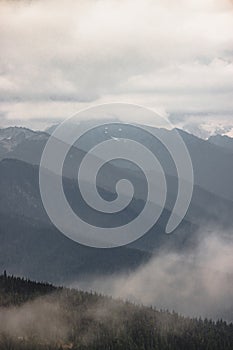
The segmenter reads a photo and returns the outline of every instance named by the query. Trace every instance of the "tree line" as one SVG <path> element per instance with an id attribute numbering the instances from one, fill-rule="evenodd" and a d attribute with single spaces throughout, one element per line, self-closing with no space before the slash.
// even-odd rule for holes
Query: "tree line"
<path id="1" fill-rule="evenodd" d="M 59 350 L 63 349 L 86 350 L 192 350 L 233 350 L 233 325 L 222 320 L 214 321 L 210 319 L 201 319 L 184 317 L 176 313 L 135 304 L 92 293 L 66 288 L 52 286 L 51 284 L 34 282 L 27 279 L 11 276 L 4 272 L 0 277 L 0 327 L 0 350 L 21 350 Z"/>

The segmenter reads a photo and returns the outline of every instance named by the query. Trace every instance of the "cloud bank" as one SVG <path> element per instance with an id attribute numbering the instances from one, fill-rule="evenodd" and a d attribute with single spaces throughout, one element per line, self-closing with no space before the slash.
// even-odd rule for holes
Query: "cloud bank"
<path id="1" fill-rule="evenodd" d="M 200 245 L 191 252 L 183 254 L 162 252 L 143 267 L 129 275 L 116 276 L 100 279 L 96 279 L 74 283 L 74 286 L 84 288 L 90 290 L 96 290 L 102 293 L 109 294 L 116 298 L 121 298 L 130 300 L 140 304 L 151 305 L 156 306 L 157 309 L 165 309 L 174 310 L 184 315 L 199 317 L 210 317 L 216 319 L 223 318 L 233 322 L 233 258 L 232 254 L 233 246 L 232 236 L 219 235 L 219 233 L 212 233 L 200 240 Z"/>
<path id="2" fill-rule="evenodd" d="M 210 115 L 214 121 L 211 133 L 224 115 L 228 124 L 232 121 L 233 101 L 232 97 L 233 89 L 233 39 L 233 9 L 232 2 L 225 0 L 180 0 L 173 2 L 169 0 L 148 1 L 134 0 L 119 1 L 113 0 L 61 1 L 57 2 L 53 0 L 39 1 L 0 1 L 0 17 L 1 27 L 0 42 L 2 53 L 0 60 L 0 73 L 1 125 L 18 124 L 40 128 L 56 120 L 64 119 L 82 108 L 91 104 L 114 101 L 131 102 L 162 110 L 171 116 L 178 114 L 184 117 L 184 124 L 189 120 L 189 115 L 202 114 L 207 121 Z"/>

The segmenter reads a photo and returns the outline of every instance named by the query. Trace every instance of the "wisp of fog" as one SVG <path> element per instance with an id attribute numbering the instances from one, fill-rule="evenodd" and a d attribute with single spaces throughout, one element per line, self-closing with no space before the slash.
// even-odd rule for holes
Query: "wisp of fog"
<path id="1" fill-rule="evenodd" d="M 216 232 L 209 232 L 208 235 L 200 234 L 199 244 L 190 252 L 180 253 L 162 251 L 143 266 L 136 271 L 129 274 L 124 274 L 113 276 L 84 279 L 81 281 L 75 281 L 72 285 L 81 289 L 92 290 L 118 298 L 135 302 L 139 304 L 151 305 L 159 309 L 164 309 L 173 310 L 184 315 L 199 317 L 210 317 L 214 319 L 224 318 L 229 321 L 233 321 L 233 241 L 230 233 L 222 234 L 221 235 Z"/>

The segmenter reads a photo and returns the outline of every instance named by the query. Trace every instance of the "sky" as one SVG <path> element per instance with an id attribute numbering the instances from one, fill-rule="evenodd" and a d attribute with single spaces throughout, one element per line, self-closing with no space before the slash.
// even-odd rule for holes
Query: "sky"
<path id="1" fill-rule="evenodd" d="M 227 0 L 68 0 L 0 1 L 0 127 L 15 125 L 25 126 L 35 129 L 42 129 L 67 118 L 82 109 L 96 104 L 110 102 L 125 102 L 138 104 L 151 108 L 168 117 L 174 125 L 204 138 L 216 133 L 233 136 L 233 1 Z"/>

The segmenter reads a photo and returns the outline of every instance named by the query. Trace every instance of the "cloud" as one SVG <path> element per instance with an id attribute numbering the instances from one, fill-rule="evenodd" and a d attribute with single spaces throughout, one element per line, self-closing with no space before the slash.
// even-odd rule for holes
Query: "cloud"
<path id="1" fill-rule="evenodd" d="M 193 114 L 191 113 L 180 116 L 175 114 L 170 116 L 170 120 L 178 127 L 199 137 L 207 140 L 210 136 L 218 134 L 225 135 L 230 136 L 228 137 L 233 137 L 233 128 L 232 121 L 233 113 L 229 113 L 227 114 L 223 112 L 217 113 L 199 113 Z"/>
<path id="2" fill-rule="evenodd" d="M 129 0 L 123 1 L 110 0 L 64 1 L 57 2 L 53 0 L 43 1 L 39 0 L 34 2 L 22 1 L 14 2 L 2 1 L 0 15 L 2 28 L 0 38 L 0 43 L 3 54 L 0 60 L 0 86 L 1 110 L 6 112 L 7 118 L 15 120 L 20 119 L 21 123 L 32 124 L 38 116 L 37 108 L 40 104 L 40 118 L 66 118 L 70 114 L 60 110 L 61 105 L 68 104 L 67 109 L 73 113 L 73 105 L 76 110 L 93 102 L 126 101 L 141 103 L 150 107 L 161 107 L 169 113 L 207 110 L 232 111 L 232 65 L 233 10 L 229 0 L 202 0 L 154 1 Z M 21 109 L 20 115 L 16 115 L 19 105 Z"/>
<path id="3" fill-rule="evenodd" d="M 19 340 L 24 340 L 36 338 L 40 343 L 51 343 L 67 337 L 68 331 L 68 325 L 64 318 L 64 311 L 56 298 L 52 296 L 42 297 L 30 302 L 28 302 L 20 306 L 4 308 L 0 308 L 0 335 L 6 335 L 9 337 Z"/>
<path id="4" fill-rule="evenodd" d="M 158 308 L 173 310 L 185 315 L 200 317 L 210 317 L 217 319 L 222 317 L 232 322 L 233 300 L 233 272 L 232 268 L 233 260 L 232 253 L 233 245 L 232 236 L 217 233 L 213 232 L 207 234 L 201 233 L 198 247 L 186 253 L 174 253 L 162 252 L 147 264 L 139 269 L 135 272 L 128 275 L 114 276 L 95 279 L 74 283 L 74 286 L 94 290 L 117 297 L 130 300 L 140 304 L 152 305 Z"/>

